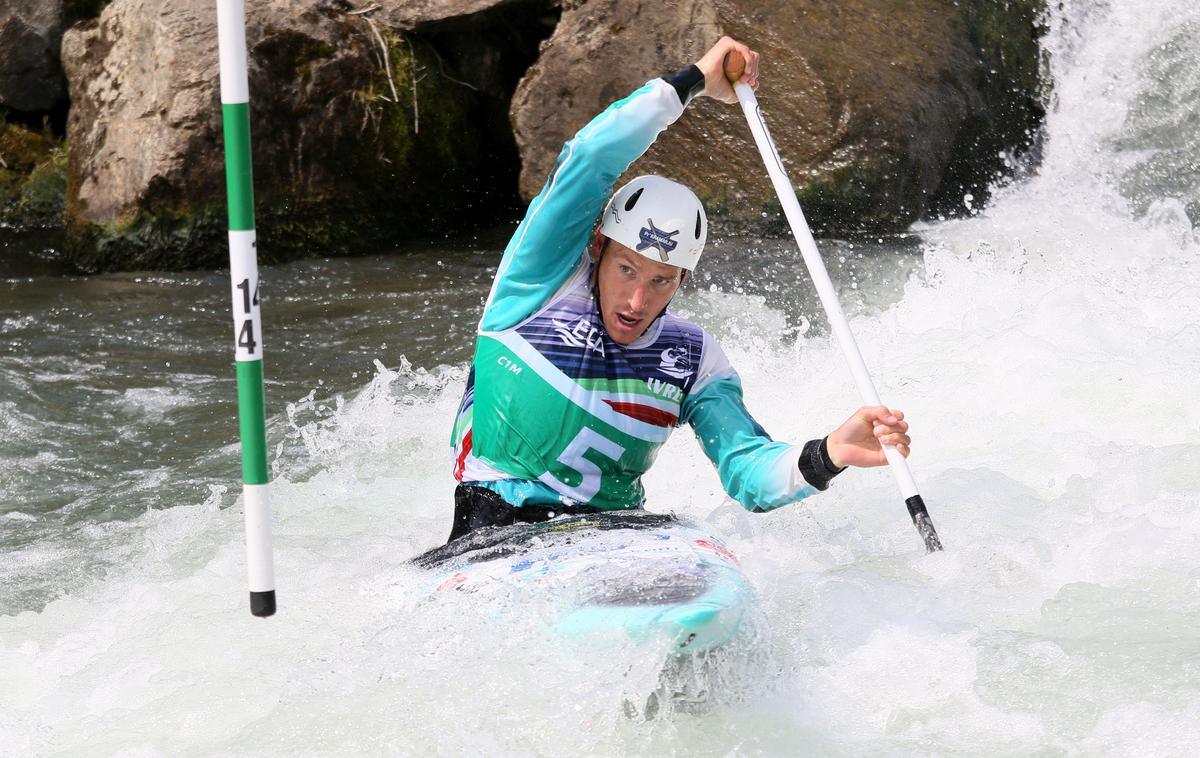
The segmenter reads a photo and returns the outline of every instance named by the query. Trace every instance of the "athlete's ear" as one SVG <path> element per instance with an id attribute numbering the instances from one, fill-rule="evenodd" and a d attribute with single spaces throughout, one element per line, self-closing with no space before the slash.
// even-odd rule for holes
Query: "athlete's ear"
<path id="1" fill-rule="evenodd" d="M 607 240 L 602 234 L 598 225 L 593 234 L 591 242 L 589 246 L 589 253 L 591 258 L 594 263 L 598 263 L 602 255 L 603 249 Z"/>
<path id="2" fill-rule="evenodd" d="M 593 264 L 591 268 L 591 288 L 597 288 L 599 277 L 599 270 L 600 262 L 603 256 L 605 244 L 608 240 L 600 234 L 599 227 L 597 227 L 589 247 L 589 251 Z"/>

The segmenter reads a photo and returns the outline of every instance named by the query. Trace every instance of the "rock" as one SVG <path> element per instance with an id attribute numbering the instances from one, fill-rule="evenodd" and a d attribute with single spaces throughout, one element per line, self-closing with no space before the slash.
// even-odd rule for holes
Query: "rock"
<path id="1" fill-rule="evenodd" d="M 1036 124 L 1037 0 L 684 0 L 646 4 L 631 0 L 567 0 L 560 12 L 557 0 L 262 0 L 247 0 L 252 132 L 257 214 L 262 261 L 371 249 L 404 238 L 462 231 L 515 213 L 515 185 L 526 199 L 539 189 L 563 141 L 603 107 L 647 79 L 693 61 L 723 32 L 752 41 L 766 58 L 761 101 L 809 216 L 828 231 L 900 229 L 924 213 L 960 202 L 964 190 L 993 180 L 1000 151 L 1027 146 Z M 204 0 L 67 0 L 67 17 L 86 19 L 63 35 L 62 59 L 70 87 L 66 213 L 68 257 L 81 269 L 218 267 L 225 263 L 225 198 L 214 2 Z M 777 219 L 778 207 L 739 109 L 701 99 L 633 170 L 671 175 L 698 189 L 720 229 Z M 51 208 L 62 159 L 41 172 L 35 191 L 15 190 L 27 207 Z"/>
<path id="2" fill-rule="evenodd" d="M 1045 116 L 1043 101 L 1047 94 L 1041 80 L 1039 38 L 1046 32 L 1044 0 L 972 0 L 963 5 L 968 36 L 976 55 L 975 76 L 983 107 L 970 112 L 958 131 L 948 164 L 937 191 L 931 200 L 929 215 L 957 215 L 969 210 L 964 204 L 964 195 L 972 194 L 976 209 L 986 202 L 993 184 L 1013 172 L 1018 163 L 1031 159 Z"/>
<path id="3" fill-rule="evenodd" d="M 261 260 L 268 261 L 303 255 L 349 252 L 400 238 L 470 227 L 473 208 L 487 204 L 488 163 L 495 148 L 489 125 L 499 124 L 510 141 L 501 106 L 439 52 L 456 33 L 445 25 L 464 22 L 448 10 L 449 3 L 426 2 L 424 16 L 400 0 L 382 1 L 380 9 L 363 14 L 343 0 L 248 0 L 246 8 L 254 172 Z M 70 149 L 67 212 L 68 254 L 81 269 L 219 267 L 225 259 L 225 191 L 219 96 L 215 4 L 210 0 L 115 0 L 96 20 L 77 25 L 65 35 L 62 52 L 73 102 L 67 130 Z M 482 9 L 503 3 L 479 1 L 459 4 L 474 14 L 460 33 L 491 55 L 494 70 L 508 50 L 480 30 L 494 20 Z M 542 9 L 545 4 L 528 2 L 518 8 Z"/>
<path id="4" fill-rule="evenodd" d="M 380 3 L 379 20 L 392 28 L 407 31 L 418 31 L 427 30 L 432 26 L 443 22 L 461 20 L 503 5 L 513 5 L 512 0 L 386 0 Z"/>
<path id="5" fill-rule="evenodd" d="M 993 149 L 998 141 L 1013 147 L 1030 144 L 1024 119 L 1014 133 L 995 129 L 984 139 L 959 139 L 966 125 L 988 123 L 997 115 L 997 92 L 1008 93 L 1022 73 L 1038 69 L 1036 29 L 1029 17 L 988 10 L 994 0 L 691 0 L 669 5 L 623 0 L 579 0 L 566 6 L 560 23 L 514 97 L 510 116 L 522 158 L 521 193 L 527 200 L 540 189 L 564 141 L 604 107 L 648 79 L 692 63 L 724 33 L 748 42 L 763 55 L 759 101 L 807 215 L 816 228 L 835 233 L 901 230 L 927 211 L 957 153 Z M 764 214 L 778 222 L 778 205 L 740 109 L 702 97 L 627 174 L 660 173 L 690 185 L 704 200 L 720 229 L 761 229 Z M 1006 48 L 1024 57 L 1007 61 L 1006 81 L 997 82 L 986 67 L 999 51 L 983 51 L 980 39 L 1004 39 L 1007 34 L 1033 43 Z M 1021 80 L 1025 101 L 1037 101 L 1026 80 Z M 995 171 L 985 170 L 981 174 L 990 182 Z"/>
<path id="6" fill-rule="evenodd" d="M 64 28 L 64 0 L 0 0 L 0 105 L 19 111 L 35 112 L 51 109 L 67 92 L 59 59 L 58 52 Z"/>

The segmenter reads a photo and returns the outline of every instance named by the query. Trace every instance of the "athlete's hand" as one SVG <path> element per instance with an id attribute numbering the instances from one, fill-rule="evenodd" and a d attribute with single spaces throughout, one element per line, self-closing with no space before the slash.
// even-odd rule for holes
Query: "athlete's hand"
<path id="1" fill-rule="evenodd" d="M 730 74 L 737 74 L 737 60 L 740 55 L 745 67 L 737 77 L 737 81 L 748 83 L 754 89 L 758 89 L 758 71 L 759 55 L 744 44 L 724 35 L 696 64 L 705 77 L 705 90 L 701 93 L 727 103 L 737 103 L 737 98 L 726 72 L 726 56 L 732 52 L 737 54 L 730 56 Z"/>
<path id="2" fill-rule="evenodd" d="M 887 463 L 881 445 L 893 445 L 905 457 L 909 456 L 911 439 L 907 433 L 909 427 L 901 411 L 890 409 L 885 406 L 864 406 L 856 411 L 853 415 L 827 438 L 827 447 L 831 463 L 840 468 L 845 466 L 868 467 L 881 466 Z"/>

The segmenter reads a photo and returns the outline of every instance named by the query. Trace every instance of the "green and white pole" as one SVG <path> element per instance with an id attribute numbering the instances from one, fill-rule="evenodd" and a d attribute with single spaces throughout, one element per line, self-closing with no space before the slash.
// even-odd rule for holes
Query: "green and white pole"
<path id="1" fill-rule="evenodd" d="M 217 0 L 221 95 L 226 167 L 230 261 L 240 434 L 242 447 L 243 491 L 251 614 L 262 617 L 272 616 L 276 611 L 271 538 L 263 378 L 261 318 L 259 301 L 249 120 L 247 58 L 245 35 L 244 0 Z"/>

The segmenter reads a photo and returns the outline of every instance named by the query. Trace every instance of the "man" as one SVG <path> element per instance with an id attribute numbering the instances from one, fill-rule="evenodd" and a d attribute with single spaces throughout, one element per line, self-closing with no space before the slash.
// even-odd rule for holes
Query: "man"
<path id="1" fill-rule="evenodd" d="M 723 68 L 726 55 L 736 50 L 746 61 L 741 80 L 757 88 L 758 54 L 726 36 L 692 66 L 647 84 L 605 110 L 565 145 L 543 190 L 533 201 L 505 251 L 479 327 L 473 366 L 453 432 L 454 474 L 459 481 L 451 540 L 484 526 L 543 520 L 559 514 L 642 507 L 645 496 L 640 479 L 675 426 L 689 422 L 730 496 L 752 511 L 767 511 L 823 490 L 845 466 L 878 466 L 886 462 L 879 443 L 894 445 L 906 456 L 910 442 L 902 413 L 883 407 L 862 408 L 828 437 L 799 446 L 772 441 L 743 406 L 740 380 L 717 342 L 702 328 L 667 311 L 668 304 L 700 257 L 708 232 L 703 206 L 690 190 L 662 177 L 637 177 L 608 199 L 614 182 L 697 95 L 737 102 Z"/>

